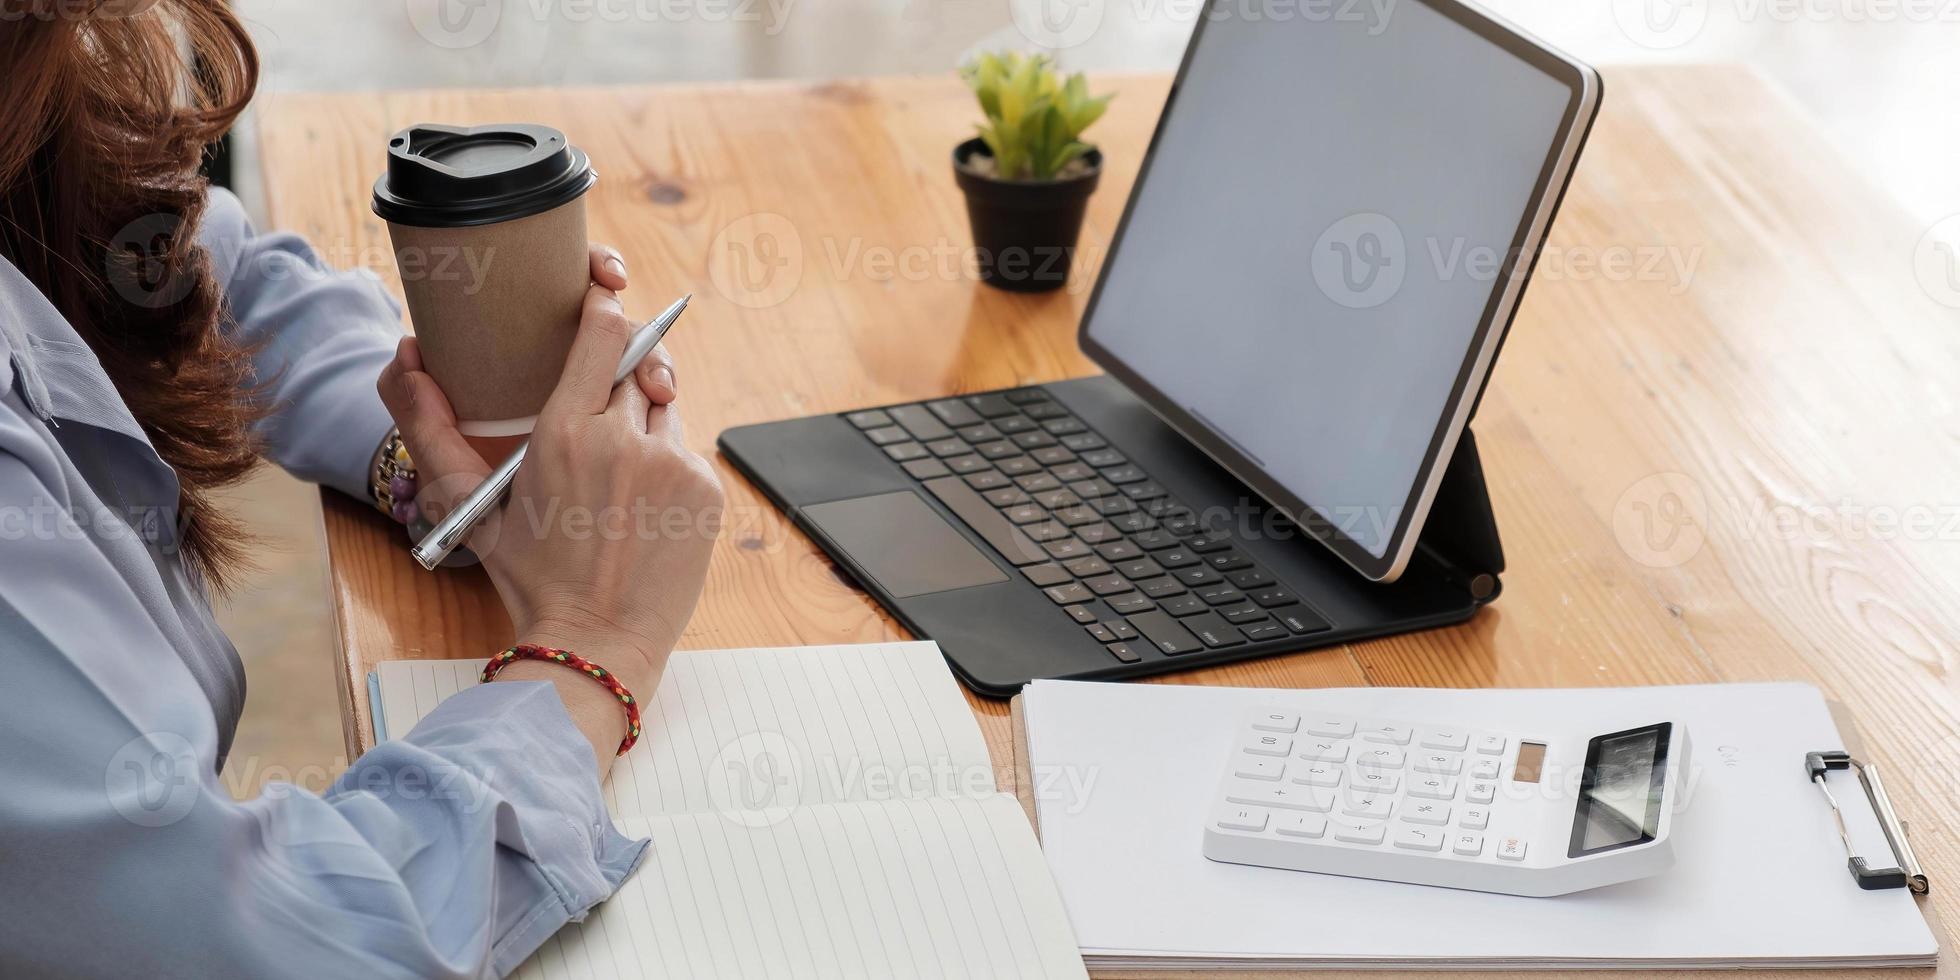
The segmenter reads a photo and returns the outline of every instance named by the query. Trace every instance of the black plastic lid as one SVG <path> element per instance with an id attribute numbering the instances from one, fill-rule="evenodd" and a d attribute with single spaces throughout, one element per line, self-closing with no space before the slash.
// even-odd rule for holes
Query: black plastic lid
<path id="1" fill-rule="evenodd" d="M 460 227 L 499 223 L 545 212 L 581 197 L 598 179 L 586 156 L 552 127 L 528 124 L 497 124 L 466 128 L 421 123 L 391 137 L 386 172 L 375 182 L 373 209 L 380 218 L 399 224 L 423 227 Z"/>

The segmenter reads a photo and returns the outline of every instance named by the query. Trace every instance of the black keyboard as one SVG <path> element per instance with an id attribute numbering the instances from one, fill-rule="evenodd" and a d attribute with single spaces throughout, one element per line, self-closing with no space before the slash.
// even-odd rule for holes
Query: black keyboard
<path id="1" fill-rule="evenodd" d="M 1228 528 L 1211 527 L 1097 433 L 1037 387 L 848 413 L 843 417 L 965 523 L 1120 662 L 1137 663 L 1145 643 L 1169 657 L 1305 636 L 1333 628 L 1326 619 L 1247 555 Z"/>

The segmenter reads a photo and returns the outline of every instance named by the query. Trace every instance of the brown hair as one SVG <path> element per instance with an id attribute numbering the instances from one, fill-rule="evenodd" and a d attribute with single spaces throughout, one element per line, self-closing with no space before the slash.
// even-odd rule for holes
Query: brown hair
<path id="1" fill-rule="evenodd" d="M 182 554 L 190 569 L 220 591 L 245 552 L 241 526 L 212 507 L 211 492 L 246 477 L 259 458 L 250 426 L 264 411 L 255 405 L 249 356 L 221 329 L 222 296 L 196 232 L 208 187 L 198 168 L 205 149 L 223 135 L 250 99 L 259 74 L 255 48 L 224 0 L 0 0 L 0 74 L 7 90 L 0 102 L 0 253 L 32 281 L 87 342 L 162 459 L 174 469 L 180 484 L 178 527 Z"/>

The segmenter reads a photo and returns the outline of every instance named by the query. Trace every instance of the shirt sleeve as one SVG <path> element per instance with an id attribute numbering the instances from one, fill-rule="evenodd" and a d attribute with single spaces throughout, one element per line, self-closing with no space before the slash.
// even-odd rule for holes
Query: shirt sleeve
<path id="1" fill-rule="evenodd" d="M 214 272 L 224 291 L 231 331 L 253 350 L 254 376 L 266 389 L 272 412 L 257 427 L 269 458 L 294 475 L 367 500 L 371 458 L 393 424 L 375 388 L 401 337 L 400 310 L 371 272 L 333 270 L 302 237 L 287 233 L 257 234 L 237 198 L 227 191 L 213 188 L 199 230 L 200 241 L 211 254 Z"/>
<path id="2" fill-rule="evenodd" d="M 475 977 L 508 974 L 564 923 L 581 919 L 633 872 L 647 845 L 621 837 L 606 814 L 590 750 L 550 684 L 503 681 L 456 694 L 403 737 L 365 754 L 323 793 L 275 783 L 250 802 L 234 802 L 215 770 L 216 726 L 208 700 L 117 571 L 71 518 L 49 469 L 57 463 L 16 396 L 0 397 L 0 535 L 8 559 L 0 565 L 0 788 L 0 976 L 401 977 Z"/>

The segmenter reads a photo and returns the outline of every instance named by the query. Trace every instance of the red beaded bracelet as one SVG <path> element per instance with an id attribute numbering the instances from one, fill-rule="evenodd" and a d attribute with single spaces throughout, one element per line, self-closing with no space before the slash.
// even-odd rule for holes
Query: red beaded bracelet
<path id="1" fill-rule="evenodd" d="M 637 700 L 611 672 L 569 651 L 528 644 L 518 644 L 492 657 L 482 670 L 480 678 L 483 682 L 489 682 L 505 667 L 518 660 L 533 659 L 564 665 L 578 670 L 594 678 L 618 698 L 624 707 L 627 716 L 628 730 L 616 752 L 622 756 L 635 744 L 641 732 L 641 713 Z"/>

